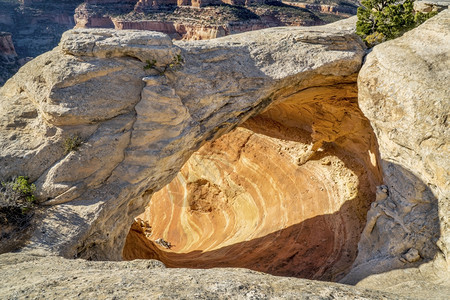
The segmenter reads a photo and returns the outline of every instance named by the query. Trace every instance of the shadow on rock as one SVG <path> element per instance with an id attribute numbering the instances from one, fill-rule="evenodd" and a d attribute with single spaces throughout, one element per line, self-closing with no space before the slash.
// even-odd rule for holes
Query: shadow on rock
<path id="1" fill-rule="evenodd" d="M 355 284 L 368 276 L 386 272 L 396 269 L 413 268 L 434 259 L 439 250 L 437 243 L 440 237 L 440 228 L 438 210 L 438 201 L 430 188 L 411 172 L 397 164 L 383 160 L 382 164 L 384 172 L 385 186 L 381 186 L 377 192 L 377 200 L 372 205 L 367 216 L 367 223 L 358 246 L 358 256 L 351 271 L 341 282 L 349 284 Z"/>

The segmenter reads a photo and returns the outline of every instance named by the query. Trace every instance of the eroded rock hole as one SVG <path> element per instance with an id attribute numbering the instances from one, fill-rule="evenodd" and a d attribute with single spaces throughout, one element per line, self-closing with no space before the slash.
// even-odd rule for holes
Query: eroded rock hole
<path id="1" fill-rule="evenodd" d="M 128 235 L 123 254 L 124 259 L 153 258 L 160 260 L 170 267 L 202 268 L 223 267 L 242 267 L 277 275 L 336 281 L 346 274 L 357 254 L 357 245 L 366 220 L 366 213 L 374 197 L 375 185 L 379 184 L 380 176 L 376 158 L 377 148 L 371 127 L 356 105 L 356 92 L 353 85 L 329 87 L 316 93 L 310 102 L 299 101 L 302 95 L 295 95 L 258 116 L 250 119 L 233 131 L 212 142 L 206 144 L 194 153 L 171 183 L 153 195 L 150 203 L 143 214 L 137 217 Z"/>

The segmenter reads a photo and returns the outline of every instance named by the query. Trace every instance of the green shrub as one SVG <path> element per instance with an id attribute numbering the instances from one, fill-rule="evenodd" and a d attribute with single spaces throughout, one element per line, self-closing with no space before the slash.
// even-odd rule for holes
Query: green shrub
<path id="1" fill-rule="evenodd" d="M 83 141 L 79 134 L 75 134 L 69 137 L 64 140 L 64 148 L 65 152 L 63 153 L 67 154 L 73 151 L 76 151 L 80 147 L 83 142 Z"/>
<path id="2" fill-rule="evenodd" d="M 435 15 L 436 12 L 427 13 L 415 12 L 413 8 L 413 4 L 414 0 L 362 0 L 362 6 L 357 9 L 358 20 L 356 26 L 356 31 L 369 46 L 373 46 L 384 41 L 396 38 L 400 36 L 407 31 L 419 25 L 429 18 Z"/>
<path id="3" fill-rule="evenodd" d="M 145 70 L 151 69 L 155 70 L 160 74 L 158 75 L 163 75 L 169 70 L 176 70 L 180 68 L 181 68 L 184 63 L 184 60 L 180 54 L 177 55 L 173 57 L 171 62 L 161 67 L 156 67 L 157 61 L 155 60 L 146 60 L 146 64 L 144 67 Z"/>
<path id="4" fill-rule="evenodd" d="M 157 68 L 156 67 L 156 65 L 157 61 L 155 60 L 146 60 L 146 65 L 144 66 L 144 70 L 153 69 Z"/>
<path id="5" fill-rule="evenodd" d="M 23 176 L 19 176 L 7 181 L 2 181 L 0 185 L 0 224 L 6 224 L 23 225 L 28 219 L 28 212 L 34 207 L 35 199 L 36 199 L 34 193 L 36 189 L 35 185 L 28 182 L 28 178 Z"/>

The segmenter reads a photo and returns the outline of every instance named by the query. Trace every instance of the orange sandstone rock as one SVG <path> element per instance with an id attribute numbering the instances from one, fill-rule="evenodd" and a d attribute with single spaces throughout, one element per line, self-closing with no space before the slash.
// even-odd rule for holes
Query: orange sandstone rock
<path id="1" fill-rule="evenodd" d="M 338 280 L 346 273 L 356 256 L 358 243 L 370 202 L 374 200 L 375 185 L 379 183 L 379 168 L 370 162 L 369 150 L 376 152 L 371 128 L 356 106 L 354 84 L 344 84 L 339 86 L 315 88 L 291 97 L 260 115 L 249 120 L 232 132 L 204 146 L 191 157 L 171 183 L 155 194 L 145 212 L 140 218 L 147 221 L 152 228 L 152 235 L 146 238 L 136 222 L 128 235 L 123 255 L 125 259 L 146 258 L 157 258 L 170 267 L 210 268 L 215 267 L 244 267 L 277 275 L 303 277 L 326 280 Z M 160 237 L 174 246 L 168 249 L 154 243 Z M 314 95 L 309 101 L 298 99 Z M 314 150 L 315 143 L 321 144 Z"/>

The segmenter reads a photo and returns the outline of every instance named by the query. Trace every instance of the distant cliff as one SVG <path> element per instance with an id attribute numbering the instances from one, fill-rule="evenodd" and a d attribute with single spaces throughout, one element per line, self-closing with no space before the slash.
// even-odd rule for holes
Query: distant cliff
<path id="1" fill-rule="evenodd" d="M 84 1 L 80 0 L 69 1 L 69 0 L 58 1 L 52 0 L 48 1 L 36 0 L 19 0 L 15 1 L 0 1 L 0 31 L 11 32 L 17 54 L 20 58 L 36 56 L 50 50 L 56 46 L 60 39 L 63 32 L 71 29 L 75 25 L 73 17 L 75 8 Z"/>
<path id="2" fill-rule="evenodd" d="M 105 28 L 151 30 L 166 33 L 173 39 L 201 40 L 214 38 L 249 31 L 278 26 L 305 26 L 320 25 L 338 20 L 352 14 L 341 14 L 329 0 L 321 0 L 321 4 L 332 5 L 326 9 L 320 8 L 316 5 L 305 7 L 296 7 L 285 4 L 280 1 L 256 0 L 97 0 L 64 0 L 60 1 L 52 0 L 0 0 L 0 32 L 8 32 L 8 42 L 2 37 L 3 43 L 10 43 L 15 50 L 14 63 L 11 56 L 3 57 L 0 69 L 0 86 L 17 71 L 18 67 L 26 61 L 54 48 L 60 40 L 62 33 L 74 27 L 83 28 Z M 351 2 L 357 0 L 345 0 Z"/>
<path id="3" fill-rule="evenodd" d="M 342 14 L 330 8 L 321 10 L 314 5 L 312 10 L 305 7 L 289 5 L 280 1 L 259 0 L 255 1 L 213 0 L 204 1 L 192 0 L 159 0 L 155 1 L 139 0 L 87 0 L 76 9 L 75 17 L 76 27 L 81 28 L 105 28 L 151 30 L 164 32 L 174 39 L 197 40 L 209 39 L 243 32 L 278 26 L 308 26 L 321 25 L 344 18 L 356 13 L 356 5 L 353 6 L 353 11 L 346 11 Z"/>
<path id="4" fill-rule="evenodd" d="M 15 50 L 14 45 L 12 41 L 11 34 L 7 32 L 0 32 L 0 86 L 19 69 L 20 65 L 19 59 Z"/>

